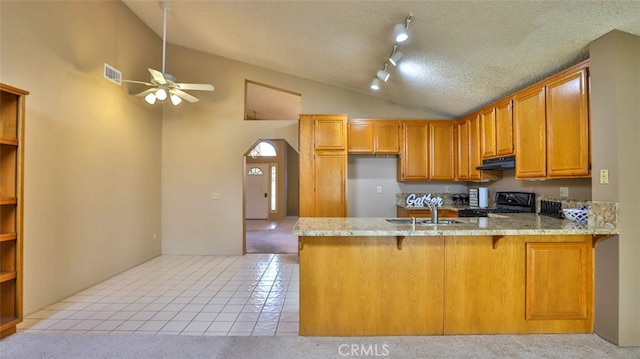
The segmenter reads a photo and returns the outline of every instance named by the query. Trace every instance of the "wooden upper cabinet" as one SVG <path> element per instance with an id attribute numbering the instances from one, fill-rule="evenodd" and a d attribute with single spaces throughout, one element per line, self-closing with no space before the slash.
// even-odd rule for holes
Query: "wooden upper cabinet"
<path id="1" fill-rule="evenodd" d="M 512 99 L 499 102 L 495 107 L 495 122 L 496 126 L 495 139 L 496 156 L 502 156 L 511 155 L 514 153 L 513 134 L 513 122 Z"/>
<path id="2" fill-rule="evenodd" d="M 402 131 L 403 146 L 398 163 L 398 180 L 403 181 L 423 181 L 429 179 L 429 123 L 422 121 L 405 121 L 402 125 Z"/>
<path id="3" fill-rule="evenodd" d="M 590 167 L 589 124 L 588 105 L 587 68 L 580 68 L 550 79 L 546 86 L 546 113 L 547 177 L 591 177 Z"/>
<path id="4" fill-rule="evenodd" d="M 429 123 L 430 149 L 430 179 L 435 180 L 455 180 L 455 143 L 456 145 L 455 123 L 451 121 L 439 121 Z"/>
<path id="5" fill-rule="evenodd" d="M 465 119 L 457 123 L 457 178 L 460 180 L 469 180 L 469 121 Z"/>
<path id="6" fill-rule="evenodd" d="M 348 120 L 348 152 L 354 154 L 398 154 L 400 151 L 400 126 L 399 121 L 393 120 Z"/>
<path id="7" fill-rule="evenodd" d="M 468 180 L 482 180 L 482 171 L 475 169 L 482 164 L 482 160 L 480 136 L 480 119 L 479 115 L 475 115 L 470 117 L 468 121 L 469 125 L 469 139 L 468 144 L 469 148 L 468 169 L 469 175 Z"/>
<path id="8" fill-rule="evenodd" d="M 319 116 L 313 116 L 314 120 L 314 149 L 319 150 L 333 150 L 346 149 L 347 143 L 347 124 L 345 120 L 346 116 L 342 115 L 323 115 Z"/>
<path id="9" fill-rule="evenodd" d="M 515 95 L 513 101 L 513 112 L 515 132 L 516 170 L 515 175 L 517 179 L 528 178 L 538 178 L 546 176 L 546 152 L 545 99 L 545 86 L 538 85 L 527 89 Z"/>
<path id="10" fill-rule="evenodd" d="M 314 204 L 314 217 L 347 217 L 347 211 L 346 185 L 347 177 L 347 153 L 343 151 L 317 151 L 314 156 L 314 180 L 315 186 L 313 194 Z"/>
<path id="11" fill-rule="evenodd" d="M 299 147 L 300 151 L 299 178 L 299 217 L 347 217 L 347 190 L 346 186 L 347 176 L 347 158 L 346 143 L 340 148 L 338 139 L 346 140 L 347 118 L 343 115 L 301 115 L 299 122 Z M 320 144 L 321 149 L 317 149 Z"/>
<path id="12" fill-rule="evenodd" d="M 400 151 L 400 125 L 398 121 L 374 121 L 374 153 L 383 153 L 398 154 Z"/>
<path id="13" fill-rule="evenodd" d="M 480 112 L 480 134 L 481 148 L 482 158 L 488 158 L 495 157 L 497 153 L 496 150 L 496 131 L 495 108 L 491 107 L 488 109 Z"/>
<path id="14" fill-rule="evenodd" d="M 373 153 L 374 147 L 373 124 L 369 121 L 348 121 L 347 127 L 348 147 L 348 153 Z"/>

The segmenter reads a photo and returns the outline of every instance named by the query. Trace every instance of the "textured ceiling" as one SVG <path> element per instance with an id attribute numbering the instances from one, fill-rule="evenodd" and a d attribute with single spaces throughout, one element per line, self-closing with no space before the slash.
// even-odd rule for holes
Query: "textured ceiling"
<path id="1" fill-rule="evenodd" d="M 332 85 L 445 116 L 459 117 L 507 95 L 588 56 L 588 43 L 615 29 L 640 36 L 640 1 L 311 1 L 180 1 L 167 1 L 173 9 L 168 13 L 167 42 Z M 392 30 L 395 23 L 403 23 L 409 13 L 415 15 L 409 29 L 410 39 L 399 47 L 405 57 L 398 68 L 390 67 L 391 78 L 377 92 L 368 88 L 377 70 L 381 69 L 393 46 Z M 162 10 L 158 2 L 125 0 L 125 4 L 155 32 L 162 36 Z"/>

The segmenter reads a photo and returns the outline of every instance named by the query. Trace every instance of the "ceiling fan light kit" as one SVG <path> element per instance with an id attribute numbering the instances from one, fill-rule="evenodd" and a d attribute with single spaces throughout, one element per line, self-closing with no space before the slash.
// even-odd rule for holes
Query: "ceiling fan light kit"
<path id="1" fill-rule="evenodd" d="M 148 104 L 153 105 L 158 100 L 162 102 L 168 98 L 174 106 L 178 105 L 184 100 L 194 104 L 199 99 L 182 90 L 214 91 L 214 87 L 210 84 L 180 83 L 176 82 L 176 78 L 172 75 L 165 72 L 166 49 L 166 36 L 167 12 L 171 9 L 170 5 L 163 1 L 159 1 L 160 6 L 163 10 L 163 42 L 162 65 L 162 72 L 148 67 L 151 78 L 149 82 L 126 80 L 122 80 L 125 82 L 141 84 L 152 87 L 138 94 L 135 96 L 143 97 Z"/>
<path id="2" fill-rule="evenodd" d="M 391 74 L 387 71 L 389 63 L 397 67 L 404 55 L 398 48 L 401 43 L 407 40 L 409 36 L 408 31 L 409 25 L 413 18 L 413 14 L 409 14 L 406 19 L 404 24 L 399 23 L 394 26 L 394 42 L 392 51 L 384 63 L 384 66 L 382 70 L 377 71 L 376 76 L 373 80 L 370 86 L 372 90 L 378 90 L 380 87 L 380 80 L 386 82 L 389 78 Z"/>

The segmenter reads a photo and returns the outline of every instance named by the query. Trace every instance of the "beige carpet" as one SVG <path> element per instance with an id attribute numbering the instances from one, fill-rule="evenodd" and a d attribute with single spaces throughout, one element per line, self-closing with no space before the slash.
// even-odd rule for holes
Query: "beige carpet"
<path id="1" fill-rule="evenodd" d="M 284 220 L 279 221 L 247 220 L 246 233 L 246 247 L 247 253 L 265 253 L 288 254 L 298 254 L 298 238 L 292 234 L 292 230 L 298 218 L 288 217 Z"/>
<path id="2" fill-rule="evenodd" d="M 639 359 L 640 348 L 619 348 L 594 335 L 512 335 L 405 337 L 253 337 L 204 337 L 145 335 L 51 335 L 19 332 L 0 341 L 0 355 L 1 359 L 76 358 L 88 359 L 97 358 L 134 358 L 138 359 L 219 358 L 338 358 L 361 357 L 416 358 L 547 358 L 577 359 L 590 358 L 596 359 L 609 358 Z"/>

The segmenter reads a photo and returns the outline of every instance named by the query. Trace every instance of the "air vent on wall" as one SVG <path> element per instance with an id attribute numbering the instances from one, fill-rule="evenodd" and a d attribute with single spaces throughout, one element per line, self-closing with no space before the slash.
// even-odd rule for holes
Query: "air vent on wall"
<path id="1" fill-rule="evenodd" d="M 104 63 L 104 78 L 109 80 L 115 83 L 120 86 L 122 82 L 122 73 L 118 70 L 111 66 L 106 63 Z"/>

